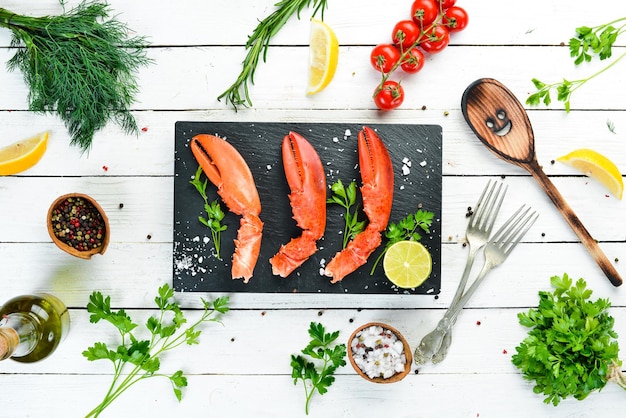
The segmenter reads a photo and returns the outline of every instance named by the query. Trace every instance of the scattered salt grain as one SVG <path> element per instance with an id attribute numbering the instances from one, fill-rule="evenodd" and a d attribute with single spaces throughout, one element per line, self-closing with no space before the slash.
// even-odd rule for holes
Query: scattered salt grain
<path id="1" fill-rule="evenodd" d="M 426 161 L 422 161 L 421 163 L 420 161 L 420 166 L 423 167 L 427 165 L 427 162 Z"/>
<path id="2" fill-rule="evenodd" d="M 387 379 L 405 370 L 406 360 L 403 343 L 392 331 L 377 325 L 374 325 L 359 331 L 350 343 L 353 357 L 356 365 L 370 378 L 380 378 Z"/>

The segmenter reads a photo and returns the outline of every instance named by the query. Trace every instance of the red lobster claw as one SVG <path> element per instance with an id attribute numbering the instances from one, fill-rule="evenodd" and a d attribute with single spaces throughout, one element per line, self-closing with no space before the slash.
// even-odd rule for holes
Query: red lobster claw
<path id="1" fill-rule="evenodd" d="M 297 225 L 303 230 L 301 236 L 292 239 L 288 244 L 281 246 L 277 254 L 270 260 L 273 274 L 286 277 L 317 251 L 316 243 L 324 234 L 326 223 L 326 181 L 324 169 L 319 156 L 310 143 L 298 133 L 290 132 L 282 141 L 282 157 L 287 181 L 291 191 L 289 197 L 292 208 L 293 218 L 297 221 Z"/>
<path id="2" fill-rule="evenodd" d="M 259 255 L 262 236 L 263 223 L 259 218 L 261 207 L 259 196 L 251 171 L 241 154 L 229 143 L 223 139 L 216 136 L 205 134 L 200 134 L 191 139 L 191 149 L 194 156 L 211 182 L 217 187 L 217 192 L 231 212 L 242 216 L 235 244 L 235 252 L 232 259 L 232 279 L 243 278 L 246 284 L 251 277 Z"/>
<path id="3" fill-rule="evenodd" d="M 332 277 L 331 283 L 339 282 L 347 275 L 366 263 L 369 256 L 381 243 L 381 232 L 386 229 L 392 208 L 394 181 L 393 167 L 388 151 L 376 133 L 370 127 L 365 127 L 358 133 L 358 143 L 359 163 L 362 182 L 361 191 L 364 211 L 368 218 L 369 222 L 364 231 L 359 234 L 350 241 L 345 249 L 337 253 L 325 268 L 325 275 Z"/>

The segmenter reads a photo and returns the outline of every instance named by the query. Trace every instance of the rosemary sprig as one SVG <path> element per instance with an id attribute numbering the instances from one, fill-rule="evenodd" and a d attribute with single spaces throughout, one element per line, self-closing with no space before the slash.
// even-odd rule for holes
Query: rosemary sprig
<path id="1" fill-rule="evenodd" d="M 193 179 L 190 182 L 196 189 L 204 200 L 204 207 L 207 217 L 199 216 L 197 220 L 210 229 L 216 253 L 217 258 L 221 260 L 220 252 L 221 232 L 226 230 L 228 226 L 220 224 L 225 216 L 218 200 L 209 203 L 206 191 L 208 180 L 201 181 L 202 169 L 199 165 Z"/>
<path id="2" fill-rule="evenodd" d="M 313 7 L 313 18 L 319 11 L 321 14 L 321 19 L 323 20 L 324 11 L 327 6 L 327 0 L 282 0 L 275 4 L 276 10 L 260 22 L 249 37 L 245 47 L 248 52 L 242 64 L 242 70 L 234 83 L 224 92 L 218 98 L 219 102 L 224 97 L 226 103 L 230 103 L 236 111 L 238 106 L 252 107 L 252 102 L 249 95 L 248 82 L 254 85 L 254 76 L 261 54 L 263 58 L 263 62 L 266 62 L 269 43 L 272 37 L 277 34 L 280 30 L 295 13 L 300 20 L 300 14 L 305 7 Z"/>
<path id="3" fill-rule="evenodd" d="M 138 91 L 138 86 L 135 77 L 138 68 L 151 62 L 145 51 L 146 41 L 144 37 L 127 37 L 132 32 L 124 23 L 109 17 L 110 9 L 106 3 L 85 1 L 76 7 L 57 16 L 32 17 L 17 14 L 0 7 L 0 27 L 12 30 L 11 47 L 18 50 L 7 63 L 8 70 L 20 70 L 29 89 L 29 110 L 41 113 L 56 113 L 63 121 L 71 136 L 71 145 L 78 145 L 84 152 L 90 148 L 95 132 L 104 127 L 112 119 L 127 133 L 137 133 L 138 129 L 134 118 L 128 109 Z"/>

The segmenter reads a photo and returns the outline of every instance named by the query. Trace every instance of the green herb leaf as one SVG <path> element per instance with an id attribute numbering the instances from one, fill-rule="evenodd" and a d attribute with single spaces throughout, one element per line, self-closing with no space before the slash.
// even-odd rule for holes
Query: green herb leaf
<path id="1" fill-rule="evenodd" d="M 385 235 L 387 243 L 384 249 L 375 261 L 370 273 L 372 275 L 387 251 L 392 245 L 400 241 L 407 240 L 418 241 L 422 238 L 420 231 L 428 234 L 434 218 L 434 213 L 420 209 L 415 213 L 407 216 L 396 223 L 390 223 L 387 228 Z"/>
<path id="2" fill-rule="evenodd" d="M 143 37 L 128 37 L 134 32 L 110 14 L 110 6 L 104 2 L 84 2 L 58 16 L 34 17 L 19 15 L 0 7 L 0 26 L 12 30 L 11 46 L 18 52 L 7 62 L 8 70 L 20 70 L 28 87 L 29 110 L 42 113 L 55 113 L 64 123 L 70 134 L 72 145 L 78 145 L 84 152 L 90 148 L 94 134 L 112 120 L 127 133 L 137 134 L 138 130 L 135 120 L 128 108 L 132 104 L 139 89 L 136 79 L 137 70 L 151 62 L 146 56 L 147 39 Z"/>
<path id="3" fill-rule="evenodd" d="M 219 316 L 229 310 L 227 297 L 220 297 L 211 302 L 202 299 L 204 311 L 199 319 L 186 328 L 182 329 L 187 320 L 175 299 L 174 291 L 167 283 L 158 289 L 158 295 L 153 299 L 161 314 L 148 318 L 145 324 L 146 329 L 150 335 L 150 339 L 140 339 L 133 332 L 137 326 L 122 309 L 115 311 L 111 309 L 109 296 L 105 297 L 99 292 L 93 292 L 86 310 L 91 313 L 90 321 L 94 323 L 104 320 L 112 324 L 120 331 L 121 341 L 115 350 L 108 347 L 105 343 L 97 342 L 82 353 L 89 361 L 105 359 L 112 361 L 114 366 L 113 381 L 102 402 L 93 409 L 86 417 L 98 416 L 106 407 L 131 386 L 143 379 L 163 375 L 157 374 L 161 366 L 160 355 L 183 344 L 198 344 L 201 332 L 199 325 L 206 322 L 219 322 Z M 182 388 L 187 386 L 187 380 L 181 370 L 170 376 L 167 376 L 172 384 L 175 395 L 180 402 L 182 398 Z"/>
<path id="4" fill-rule="evenodd" d="M 340 179 L 331 185 L 331 190 L 333 194 L 327 199 L 327 203 L 340 205 L 345 209 L 344 220 L 345 224 L 343 237 L 342 248 L 345 249 L 349 242 L 353 238 L 364 230 L 366 226 L 366 221 L 358 219 L 359 213 L 359 206 L 357 203 L 357 187 L 355 181 L 350 182 L 346 188 Z"/>
<path id="5" fill-rule="evenodd" d="M 200 179 L 203 172 L 201 166 L 198 167 L 193 178 L 190 182 L 197 190 L 203 199 L 204 203 L 204 209 L 208 217 L 199 216 L 198 221 L 207 227 L 211 230 L 211 235 L 214 245 L 216 253 L 216 257 L 221 260 L 220 251 L 220 243 L 221 233 L 227 229 L 227 225 L 222 225 L 221 222 L 224 219 L 225 215 L 218 200 L 215 200 L 209 203 L 206 191 L 208 180 L 201 181 Z"/>
<path id="6" fill-rule="evenodd" d="M 323 21 L 324 11 L 327 7 L 327 0 L 282 0 L 275 4 L 276 10 L 260 22 L 248 38 L 246 45 L 247 54 L 242 64 L 242 70 L 233 84 L 217 98 L 220 102 L 223 97 L 236 111 L 238 106 L 253 106 L 250 98 L 248 82 L 254 85 L 254 75 L 261 56 L 265 63 L 271 40 L 290 19 L 294 14 L 300 20 L 300 14 L 304 9 L 309 7 L 313 8 L 312 18 L 319 12 Z"/>
<path id="7" fill-rule="evenodd" d="M 583 26 L 576 28 L 577 36 L 569 40 L 569 50 L 576 66 L 592 61 L 596 57 L 600 60 L 605 60 L 612 57 L 613 47 L 618 37 L 626 28 L 626 16 L 608 23 L 594 27 Z M 571 95 L 579 88 L 589 81 L 603 73 L 616 64 L 626 55 L 625 51 L 605 67 L 587 77 L 570 81 L 565 79 L 561 82 L 549 83 L 543 83 L 536 79 L 531 79 L 538 92 L 530 94 L 526 101 L 527 105 L 536 106 L 543 102 L 547 106 L 551 104 L 550 91 L 553 89 L 557 91 L 557 100 L 563 102 L 566 112 L 570 112 L 571 104 Z"/>
<path id="8" fill-rule="evenodd" d="M 519 324 L 530 329 L 527 336 L 516 349 L 516 353 L 512 357 L 511 362 L 520 369 L 524 377 L 535 382 L 533 392 L 545 395 L 544 402 L 556 406 L 564 399 L 571 396 L 579 400 L 585 399 L 591 392 L 602 389 L 608 381 L 614 381 L 626 389 L 626 384 L 619 367 L 617 335 L 613 329 L 614 319 L 606 312 L 610 305 L 608 299 L 589 300 L 593 292 L 586 287 L 586 282 L 581 278 L 573 284 L 569 275 L 553 276 L 550 282 L 554 288 L 553 292 L 539 291 L 539 307 L 518 314 Z"/>
<path id="9" fill-rule="evenodd" d="M 302 380 L 305 392 L 305 411 L 308 416 L 310 401 L 316 390 L 320 395 L 327 393 L 329 387 L 334 383 L 335 379 L 334 374 L 337 369 L 346 365 L 346 348 L 345 344 L 335 344 L 339 335 L 339 331 L 331 332 L 327 332 L 322 324 L 311 322 L 308 333 L 311 339 L 310 343 L 300 352 L 313 360 L 311 362 L 301 355 L 291 355 L 292 377 L 295 385 Z"/>

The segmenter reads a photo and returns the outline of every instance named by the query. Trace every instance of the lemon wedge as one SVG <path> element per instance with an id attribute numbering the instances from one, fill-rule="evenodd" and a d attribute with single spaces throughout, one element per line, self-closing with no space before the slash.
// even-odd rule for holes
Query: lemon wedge
<path id="1" fill-rule="evenodd" d="M 419 242 L 406 240 L 398 242 L 389 247 L 384 256 L 383 263 L 383 268 L 386 276 L 392 283 L 401 288 L 415 288 L 423 284 L 430 275 L 432 270 L 432 260 L 430 252 Z"/>
<path id="2" fill-rule="evenodd" d="M 622 198 L 624 186 L 621 172 L 613 162 L 603 155 L 590 149 L 583 148 L 575 150 L 568 154 L 558 158 L 557 160 L 578 170 L 588 176 L 598 181 L 602 184 L 616 197 L 621 200 Z"/>
<path id="3" fill-rule="evenodd" d="M 49 133 L 47 131 L 30 138 L 18 141 L 12 144 L 0 149 L 0 175 L 10 175 L 18 173 L 28 169 L 35 165 L 41 159 L 47 148 L 47 144 Z"/>
<path id="4" fill-rule="evenodd" d="M 332 81 L 336 70 L 338 59 L 338 40 L 333 30 L 325 23 L 319 20 L 311 19 L 311 27 L 309 51 L 309 78 L 306 93 L 310 95 L 320 92 Z"/>

